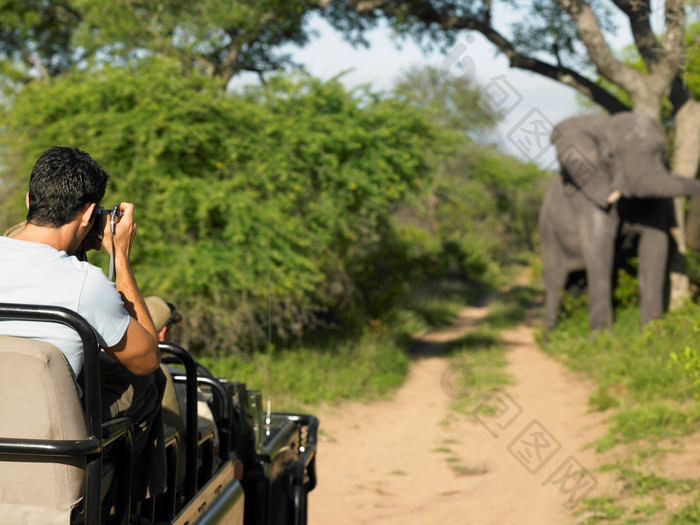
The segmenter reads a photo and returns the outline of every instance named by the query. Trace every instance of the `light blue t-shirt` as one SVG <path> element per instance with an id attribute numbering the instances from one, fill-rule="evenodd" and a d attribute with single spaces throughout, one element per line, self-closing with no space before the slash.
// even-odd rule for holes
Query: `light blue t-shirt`
<path id="1" fill-rule="evenodd" d="M 104 348 L 115 346 L 123 337 L 130 321 L 130 316 L 126 310 L 114 283 L 110 282 L 101 269 L 45 244 L 25 241 L 0 236 L 0 302 L 65 307 L 83 316 L 96 332 L 99 344 Z M 61 350 L 66 357 L 76 378 L 82 368 L 83 360 L 83 350 L 81 341 L 76 332 L 68 327 L 54 322 L 16 321 L 0 320 L 0 335 L 29 337 L 51 343 Z"/>

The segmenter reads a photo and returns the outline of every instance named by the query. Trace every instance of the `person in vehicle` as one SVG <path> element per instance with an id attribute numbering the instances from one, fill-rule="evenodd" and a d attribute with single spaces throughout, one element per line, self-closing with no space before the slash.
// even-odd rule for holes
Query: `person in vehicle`
<path id="1" fill-rule="evenodd" d="M 73 310 L 86 319 L 96 332 L 101 348 L 100 361 L 102 420 L 123 416 L 131 418 L 134 424 L 134 459 L 132 489 L 132 508 L 142 499 L 164 492 L 166 485 L 166 468 L 161 407 L 165 379 L 161 370 L 156 331 L 134 276 L 129 258 L 136 230 L 133 204 L 124 201 L 118 205 L 123 214 L 116 226 L 112 247 L 110 225 L 104 225 L 105 248 L 115 259 L 115 283 L 111 282 L 100 269 L 76 257 L 94 221 L 103 219 L 95 213 L 104 195 L 109 174 L 85 152 L 69 147 L 52 147 L 41 155 L 31 173 L 27 198 L 28 212 L 25 227 L 14 232 L 14 237 L 0 237 L 0 295 L 3 302 L 60 306 Z M 83 349 L 79 337 L 71 329 L 55 323 L 2 320 L 0 324 L 0 334 L 32 338 L 52 343 L 66 356 L 78 385 L 83 361 Z"/>
<path id="2" fill-rule="evenodd" d="M 183 319 L 181 315 L 177 310 L 175 305 L 157 296 L 150 296 L 145 298 L 145 301 L 157 332 L 158 340 L 163 342 L 171 340 L 171 327 L 180 325 Z"/>
<path id="3" fill-rule="evenodd" d="M 183 415 L 186 409 L 185 403 L 186 395 L 183 384 L 177 391 L 171 374 L 181 372 L 162 363 L 161 368 L 165 374 L 167 382 L 163 399 L 163 417 L 166 427 L 175 427 L 182 437 L 186 435 L 185 422 Z M 157 296 L 147 296 L 145 300 L 158 335 L 159 341 L 164 342 L 171 341 L 171 327 L 182 325 L 183 318 L 174 304 Z M 200 431 L 209 429 L 213 429 L 213 447 L 218 449 L 220 439 L 214 416 L 209 406 L 212 394 L 206 394 L 199 385 L 197 391 L 197 414 Z M 184 454 L 184 446 L 181 450 Z M 184 468 L 182 474 L 184 479 Z"/>

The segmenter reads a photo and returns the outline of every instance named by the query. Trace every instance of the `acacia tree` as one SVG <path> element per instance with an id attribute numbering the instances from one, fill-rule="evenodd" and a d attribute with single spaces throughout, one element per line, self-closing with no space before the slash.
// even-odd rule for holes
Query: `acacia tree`
<path id="1" fill-rule="evenodd" d="M 291 63 L 290 55 L 278 52 L 281 45 L 291 43 L 304 46 L 311 37 L 303 25 L 308 14 L 323 4 L 321 0 L 241 0 L 233 3 L 220 0 L 199 0 L 195 2 L 180 0 L 115 0 L 108 2 L 100 0 L 0 0 L 0 70 L 7 79 L 22 83 L 49 78 L 67 72 L 73 67 L 87 68 L 96 61 L 116 64 L 155 55 L 172 57 L 210 77 L 220 79 L 222 87 L 240 71 L 262 72 L 277 69 Z"/>
<path id="2" fill-rule="evenodd" d="M 530 12 L 523 22 L 514 23 L 506 34 L 498 23 L 494 0 L 335 0 L 328 8 L 327 15 L 334 25 L 356 41 L 362 39 L 362 34 L 381 20 L 388 20 L 399 34 L 427 45 L 439 45 L 446 50 L 466 31 L 478 31 L 509 59 L 510 66 L 539 74 L 569 86 L 611 114 L 634 108 L 651 114 L 660 120 L 663 101 L 669 102 L 674 123 L 674 143 L 671 165 L 674 172 L 687 177 L 695 177 L 700 161 L 700 105 L 688 85 L 685 69 L 685 41 L 686 19 L 684 0 L 666 0 L 664 8 L 664 28 L 662 34 L 654 34 L 651 23 L 650 0 L 613 0 L 608 6 L 592 0 L 534 0 L 528 4 Z M 612 9 L 618 9 L 629 22 L 635 46 L 645 66 L 639 70 L 617 57 L 605 38 L 613 30 Z M 632 104 L 628 104 L 598 81 L 600 77 L 628 94 Z M 675 275 L 673 296 L 687 295 L 687 279 Z M 679 220 L 677 241 L 681 252 L 685 249 L 684 214 L 677 213 Z M 516 9 L 510 1 L 503 4 Z"/>

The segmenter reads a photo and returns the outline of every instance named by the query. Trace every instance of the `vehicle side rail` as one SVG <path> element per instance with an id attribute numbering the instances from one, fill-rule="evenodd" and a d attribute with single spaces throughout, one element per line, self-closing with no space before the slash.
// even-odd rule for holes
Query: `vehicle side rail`
<path id="1" fill-rule="evenodd" d="M 175 361 L 168 357 L 162 360 L 166 363 L 178 362 L 185 367 L 186 381 L 185 427 L 186 431 L 186 441 L 185 446 L 186 454 L 185 487 L 185 495 L 187 500 L 191 500 L 195 495 L 197 491 L 198 420 L 197 415 L 197 364 L 189 352 L 177 344 L 168 341 L 159 343 L 159 350 L 163 353 L 173 357 Z"/>
<path id="2" fill-rule="evenodd" d="M 0 438 L 0 455 L 31 455 L 55 457 L 86 456 L 100 453 L 107 446 L 121 438 L 127 433 L 131 431 L 132 425 L 128 418 L 119 418 L 103 423 L 102 428 L 102 440 L 91 438 L 83 440 L 49 440 L 27 439 Z"/>
<path id="3" fill-rule="evenodd" d="M 19 440 L 4 438 L 0 438 L 0 455 L 30 455 L 56 457 L 65 457 L 98 454 L 102 449 L 102 443 L 98 440 L 91 439 L 85 440 L 45 440 L 25 439 Z"/>

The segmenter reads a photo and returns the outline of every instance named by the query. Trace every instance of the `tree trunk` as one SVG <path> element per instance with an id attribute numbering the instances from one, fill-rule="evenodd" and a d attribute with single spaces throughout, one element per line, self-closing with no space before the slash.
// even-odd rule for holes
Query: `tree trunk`
<path id="1" fill-rule="evenodd" d="M 675 174 L 690 178 L 695 178 L 700 160 L 700 102 L 690 99 L 676 113 L 676 127 L 674 148 L 671 165 L 672 169 Z M 671 230 L 677 245 L 677 253 L 672 254 L 670 267 L 671 275 L 670 308 L 672 309 L 683 303 L 690 295 L 690 285 L 685 268 L 685 255 L 688 243 L 692 246 L 697 243 L 692 238 L 686 243 L 686 226 L 685 207 L 686 197 L 677 197 L 675 201 L 677 227 Z M 699 226 L 694 222 L 696 218 L 692 217 L 693 221 L 690 231 L 695 232 Z"/>

